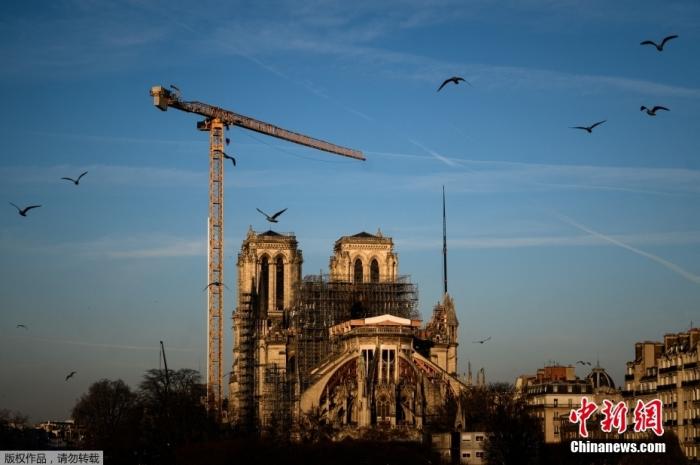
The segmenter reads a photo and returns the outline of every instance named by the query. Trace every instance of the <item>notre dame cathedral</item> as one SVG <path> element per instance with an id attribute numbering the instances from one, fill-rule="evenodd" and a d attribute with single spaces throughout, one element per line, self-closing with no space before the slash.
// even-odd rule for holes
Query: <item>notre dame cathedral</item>
<path id="1" fill-rule="evenodd" d="M 304 417 L 312 414 L 341 434 L 351 435 L 366 428 L 400 428 L 417 435 L 437 416 L 449 396 L 456 396 L 465 387 L 457 378 L 458 323 L 453 302 L 448 294 L 435 306 L 431 320 L 424 326 L 419 317 L 417 287 L 398 272 L 398 259 L 391 238 L 365 232 L 340 238 L 335 243 L 328 274 L 302 276 L 303 256 L 294 235 L 269 231 L 257 233 L 250 229 L 238 255 L 238 301 L 234 316 L 234 358 L 230 381 L 230 419 L 245 429 L 264 431 L 271 425 L 294 433 Z"/>

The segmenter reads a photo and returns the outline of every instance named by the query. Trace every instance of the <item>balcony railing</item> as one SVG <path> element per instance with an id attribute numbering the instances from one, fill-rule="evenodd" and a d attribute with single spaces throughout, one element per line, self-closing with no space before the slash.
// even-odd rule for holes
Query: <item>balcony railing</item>
<path id="1" fill-rule="evenodd" d="M 657 385 L 657 391 L 669 390 L 673 389 L 677 387 L 676 383 L 671 383 L 667 384 L 663 384 Z"/>

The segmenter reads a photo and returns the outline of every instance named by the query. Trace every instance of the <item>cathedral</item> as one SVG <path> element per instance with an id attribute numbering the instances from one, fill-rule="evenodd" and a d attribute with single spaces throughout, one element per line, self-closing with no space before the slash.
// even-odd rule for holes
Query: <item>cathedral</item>
<path id="1" fill-rule="evenodd" d="M 302 277 L 303 256 L 294 235 L 269 231 L 258 233 L 250 229 L 238 255 L 238 302 L 233 316 L 234 328 L 233 367 L 230 379 L 229 417 L 242 428 L 263 432 L 272 427 L 291 432 L 297 431 L 303 418 L 313 415 L 344 437 L 367 428 L 400 428 L 416 435 L 436 420 L 449 397 L 456 397 L 465 386 L 457 377 L 458 323 L 453 302 L 447 292 L 435 306 L 430 321 L 424 326 L 419 318 L 417 288 L 407 277 L 399 274 L 397 256 L 392 238 L 365 232 L 340 238 L 335 242 L 327 273 Z"/>

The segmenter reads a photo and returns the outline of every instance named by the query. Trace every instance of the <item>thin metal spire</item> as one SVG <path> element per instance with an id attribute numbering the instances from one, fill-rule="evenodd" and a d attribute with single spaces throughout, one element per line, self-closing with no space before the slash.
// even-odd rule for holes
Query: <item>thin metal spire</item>
<path id="1" fill-rule="evenodd" d="M 444 290 L 444 294 L 447 294 L 448 290 L 447 270 L 447 252 L 446 229 L 446 219 L 445 196 L 444 184 L 442 187 L 443 192 L 442 193 L 443 220 L 443 274 Z"/>

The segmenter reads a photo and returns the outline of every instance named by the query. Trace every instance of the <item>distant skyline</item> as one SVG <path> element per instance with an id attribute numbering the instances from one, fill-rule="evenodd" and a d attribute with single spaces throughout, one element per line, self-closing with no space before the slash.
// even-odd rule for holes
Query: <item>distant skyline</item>
<path id="1" fill-rule="evenodd" d="M 0 5 L 0 87 L 4 105 L 0 117 L 0 200 L 0 336 L 0 407 L 27 413 L 33 421 L 64 418 L 92 381 L 121 378 L 135 388 L 146 370 L 159 365 L 158 341 L 164 340 L 170 366 L 206 370 L 206 295 L 207 135 L 196 130 L 197 116 L 154 108 L 148 92 L 152 85 L 178 85 L 185 100 L 198 100 L 364 152 L 366 163 L 336 157 L 236 128 L 227 132 L 238 166 L 226 165 L 225 232 L 225 372 L 231 365 L 231 316 L 236 300 L 236 256 L 248 228 L 294 232 L 304 255 L 303 274 L 326 272 L 334 241 L 344 235 L 380 230 L 394 239 L 400 271 L 418 285 L 422 318 L 427 321 L 442 292 L 442 185 L 446 190 L 449 287 L 460 323 L 459 371 L 485 367 L 488 381 L 511 381 L 552 361 L 599 360 L 619 386 L 637 340 L 656 340 L 700 322 L 700 131 L 700 4 L 692 0 L 657 2 L 583 0 L 357 1 L 198 2 L 134 0 L 104 2 L 66 1 Z M 660 52 L 639 42 L 672 34 L 679 34 Z M 21 218 L 9 203 L 43 205 Z M 273 212 L 289 208 L 274 226 L 255 210 Z M 435 91 L 450 76 L 462 76 L 472 84 L 449 85 Z M 641 105 L 669 107 L 653 117 L 639 110 Z M 570 128 L 607 120 L 590 134 Z M 78 186 L 61 179 L 89 171 Z M 487 345 L 470 343 L 491 336 Z"/>

